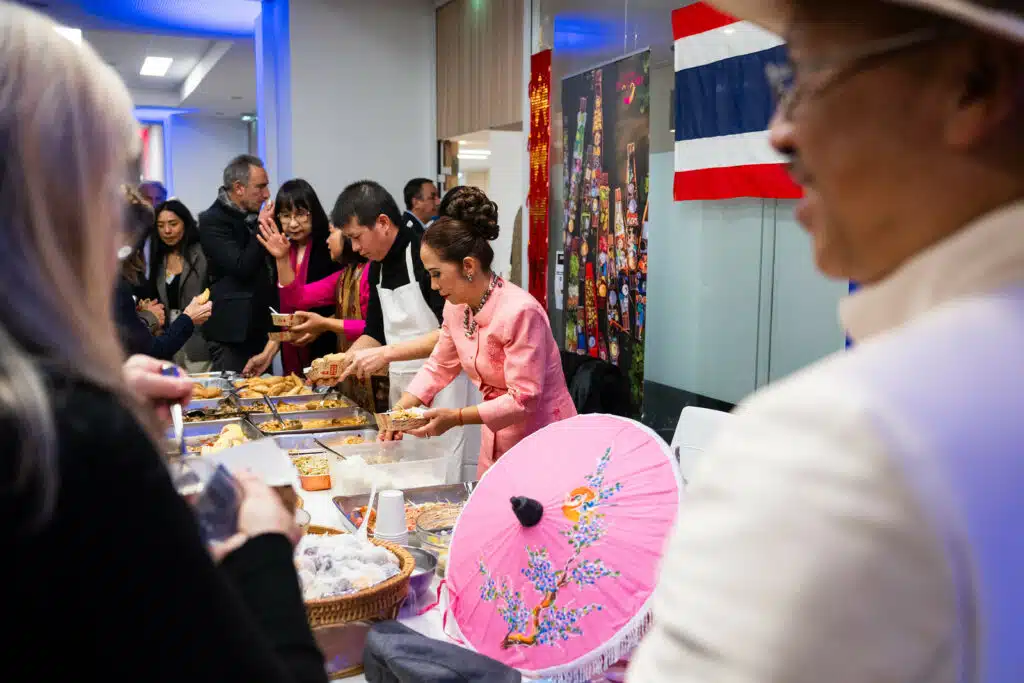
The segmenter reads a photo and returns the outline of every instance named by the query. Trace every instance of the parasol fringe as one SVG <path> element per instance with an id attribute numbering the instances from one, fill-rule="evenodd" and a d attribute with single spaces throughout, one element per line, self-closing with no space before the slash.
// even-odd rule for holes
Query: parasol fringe
<path id="1" fill-rule="evenodd" d="M 650 609 L 636 617 L 607 648 L 594 654 L 581 664 L 573 666 L 572 670 L 561 672 L 545 672 L 543 679 L 555 683 L 586 683 L 606 672 L 613 666 L 635 650 L 646 635 L 653 622 L 653 614 Z"/>

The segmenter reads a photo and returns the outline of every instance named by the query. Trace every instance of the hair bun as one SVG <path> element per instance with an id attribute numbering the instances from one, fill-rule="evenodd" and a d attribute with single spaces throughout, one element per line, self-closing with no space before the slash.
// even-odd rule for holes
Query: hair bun
<path id="1" fill-rule="evenodd" d="M 491 201 L 483 191 L 475 187 L 461 187 L 455 194 L 445 208 L 445 215 L 468 225 L 477 237 L 490 241 L 494 240 L 499 236 L 498 213 L 498 208 L 495 202 Z"/>

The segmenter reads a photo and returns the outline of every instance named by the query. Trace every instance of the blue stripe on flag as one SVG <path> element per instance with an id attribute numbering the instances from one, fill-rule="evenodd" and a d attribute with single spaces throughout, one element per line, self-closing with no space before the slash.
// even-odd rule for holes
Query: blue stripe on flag
<path id="1" fill-rule="evenodd" d="M 739 56 L 676 72 L 676 106 L 675 139 L 679 141 L 757 132 L 766 130 L 772 115 L 774 106 L 773 97 L 765 73 L 765 65 L 787 61 L 785 45 L 766 50 Z"/>

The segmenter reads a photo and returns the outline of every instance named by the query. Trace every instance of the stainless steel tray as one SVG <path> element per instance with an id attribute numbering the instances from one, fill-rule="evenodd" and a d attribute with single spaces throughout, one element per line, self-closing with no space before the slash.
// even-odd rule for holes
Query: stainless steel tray
<path id="1" fill-rule="evenodd" d="M 240 425 L 244 434 L 251 440 L 264 439 L 264 435 L 247 420 L 236 418 L 221 420 L 185 424 L 184 432 L 186 445 L 192 446 L 203 440 L 216 435 L 228 424 L 236 423 Z M 169 430 L 167 434 L 167 453 L 173 455 L 177 454 L 177 446 L 173 437 L 173 432 Z"/>
<path id="2" fill-rule="evenodd" d="M 225 396 L 233 386 L 232 382 L 226 379 L 218 377 L 203 378 L 189 377 L 189 379 L 192 383 L 202 385 L 206 387 L 218 387 L 224 390 Z"/>
<path id="3" fill-rule="evenodd" d="M 184 435 L 187 439 L 195 437 L 204 437 L 219 434 L 224 427 L 229 424 L 237 423 L 241 426 L 243 433 L 252 439 L 263 438 L 263 434 L 249 421 L 243 418 L 227 418 L 229 419 L 202 422 L 188 423 L 184 424 Z M 171 429 L 167 431 L 168 438 L 173 438 Z"/>
<path id="4" fill-rule="evenodd" d="M 458 503 L 465 503 L 478 482 L 467 482 L 460 484 L 448 485 L 408 489 L 404 490 L 405 501 L 417 504 L 445 502 Z M 348 496 L 338 496 L 333 498 L 333 502 L 342 514 L 343 521 L 347 526 L 349 531 L 355 531 L 355 525 L 351 522 L 350 515 L 360 507 L 368 505 L 370 496 L 369 494 Z M 410 542 L 412 542 L 414 534 L 410 534 Z"/>
<path id="5" fill-rule="evenodd" d="M 357 430 L 364 430 L 374 425 L 373 415 L 362 409 L 357 407 L 347 408 L 311 411 L 301 411 L 282 414 L 282 420 L 305 420 L 361 417 L 363 421 L 359 424 L 331 429 L 320 427 L 308 429 L 280 431 L 269 431 L 264 433 L 268 435 L 305 434 Z M 269 422 L 276 422 L 276 418 L 270 414 L 259 414 L 248 417 L 258 428 Z"/>
<path id="6" fill-rule="evenodd" d="M 323 432 L 304 434 L 298 434 L 290 433 L 271 437 L 279 448 L 285 451 L 295 449 L 317 451 L 324 452 L 323 448 L 315 443 L 314 439 L 318 439 L 336 450 L 345 448 L 344 444 L 336 443 L 353 436 L 361 436 L 368 442 L 376 442 L 378 435 L 378 431 L 369 429 L 354 430 Z"/>
<path id="7" fill-rule="evenodd" d="M 323 398 L 322 394 L 305 394 L 297 396 L 268 397 L 270 401 L 276 405 L 283 404 L 302 404 L 314 402 L 320 402 Z M 263 411 L 270 413 L 263 399 L 240 399 L 241 405 L 261 407 Z M 342 396 L 341 399 L 347 402 L 350 407 L 355 407 L 354 402 Z"/>

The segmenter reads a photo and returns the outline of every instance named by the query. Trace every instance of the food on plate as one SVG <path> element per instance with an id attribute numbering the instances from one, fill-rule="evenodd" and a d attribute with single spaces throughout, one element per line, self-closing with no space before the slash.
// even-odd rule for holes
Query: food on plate
<path id="1" fill-rule="evenodd" d="M 222 388 L 215 386 L 207 386 L 200 383 L 193 383 L 192 394 L 192 398 L 195 400 L 204 400 L 222 398 L 224 394 L 224 390 Z"/>
<path id="2" fill-rule="evenodd" d="M 192 443 L 188 447 L 189 453 L 199 453 L 203 455 L 208 455 L 249 442 L 250 440 L 244 433 L 240 425 L 236 424 L 231 424 L 225 426 L 218 435 L 205 438 Z"/>
<path id="3" fill-rule="evenodd" d="M 260 398 L 264 396 L 299 396 L 313 393 L 311 388 L 306 386 L 301 378 L 294 374 L 284 377 L 257 377 L 236 381 L 234 385 L 238 392 L 240 397 L 248 399 Z"/>
<path id="4" fill-rule="evenodd" d="M 454 511 L 457 516 L 461 511 L 462 505 L 458 503 L 441 502 L 417 504 L 406 501 L 405 506 L 405 512 L 408 532 L 415 532 L 417 520 L 421 514 L 449 509 Z M 351 522 L 357 526 L 361 525 L 367 513 L 367 506 L 363 505 L 348 515 Z M 370 533 L 374 532 L 376 517 L 376 509 L 370 511 L 370 516 L 367 528 Z"/>
<path id="5" fill-rule="evenodd" d="M 261 430 L 265 432 L 302 431 L 341 429 L 363 425 L 366 421 L 362 415 L 344 418 L 330 418 L 295 420 L 285 420 L 283 424 L 276 421 L 268 421 L 259 425 Z"/>
<path id="6" fill-rule="evenodd" d="M 312 600 L 347 595 L 373 587 L 401 573 L 399 557 L 387 549 L 351 534 L 327 535 L 304 535 L 295 549 L 295 564 L 305 599 Z"/>
<path id="7" fill-rule="evenodd" d="M 210 298 L 210 291 L 207 287 L 198 297 L 197 304 L 204 305 L 209 302 Z"/>

